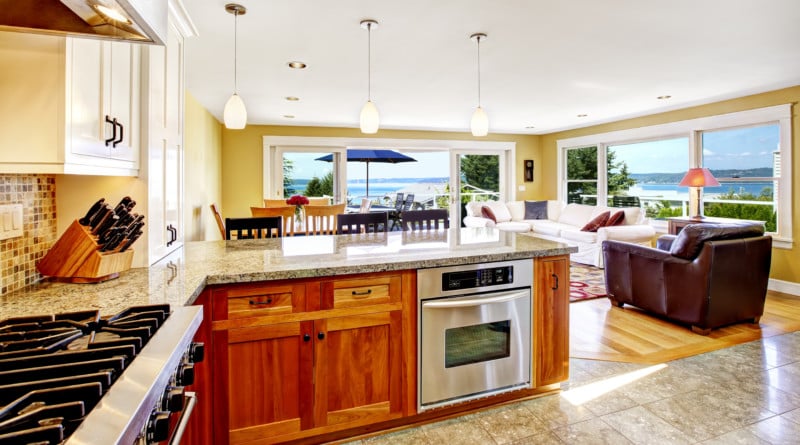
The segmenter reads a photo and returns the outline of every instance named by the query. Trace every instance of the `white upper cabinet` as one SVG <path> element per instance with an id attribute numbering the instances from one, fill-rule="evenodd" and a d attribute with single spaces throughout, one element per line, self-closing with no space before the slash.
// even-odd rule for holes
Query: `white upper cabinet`
<path id="1" fill-rule="evenodd" d="M 140 128 L 140 47 L 135 44 L 75 38 L 4 32 L 0 32 L 0 71 L 7 76 L 0 84 L 0 94 L 4 99 L 0 109 L 0 173 L 57 173 L 132 176 L 139 174 Z"/>

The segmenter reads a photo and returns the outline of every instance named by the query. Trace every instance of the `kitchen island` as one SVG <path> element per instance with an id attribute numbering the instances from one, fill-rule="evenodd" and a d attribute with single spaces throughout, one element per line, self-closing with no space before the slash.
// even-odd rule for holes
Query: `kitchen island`
<path id="1" fill-rule="evenodd" d="M 199 443 L 268 443 L 296 440 L 313 442 L 336 439 L 433 419 L 517 399 L 555 391 L 568 375 L 568 256 L 575 248 L 538 238 L 485 228 L 455 229 L 436 232 L 411 232 L 187 243 L 181 251 L 150 268 L 126 271 L 117 279 L 93 285 L 46 283 L 0 298 L 0 318 L 32 314 L 91 309 L 110 314 L 132 305 L 167 303 L 173 306 L 202 305 L 204 322 L 197 336 L 206 343 L 207 358 L 197 369 L 198 379 L 193 389 L 199 394 L 200 410 L 193 416 L 189 442 Z M 533 374 L 527 388 L 421 412 L 417 405 L 417 270 L 448 266 L 477 265 L 513 260 L 528 260 L 535 280 L 531 287 L 533 339 L 530 357 Z"/>

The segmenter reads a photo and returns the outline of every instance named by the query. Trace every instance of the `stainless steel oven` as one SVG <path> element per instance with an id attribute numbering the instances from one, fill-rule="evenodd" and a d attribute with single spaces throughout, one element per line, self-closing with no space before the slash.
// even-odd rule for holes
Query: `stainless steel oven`
<path id="1" fill-rule="evenodd" d="M 532 303 L 531 290 L 533 271 L 531 259 L 418 270 L 418 407 L 420 411 L 530 386 L 532 371 L 531 351 L 532 329 Z"/>

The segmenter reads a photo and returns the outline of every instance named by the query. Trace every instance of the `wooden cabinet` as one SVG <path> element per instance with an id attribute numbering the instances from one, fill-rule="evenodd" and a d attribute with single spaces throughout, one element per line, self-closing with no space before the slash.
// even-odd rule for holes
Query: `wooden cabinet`
<path id="1" fill-rule="evenodd" d="M 57 173 L 136 176 L 139 168 L 139 46 L 135 44 L 10 32 L 0 32 L 0 68 L 5 78 L 0 85 L 0 94 L 4 99 L 0 109 L 0 146 L 8 148 L 0 153 L 0 173 Z"/>
<path id="2" fill-rule="evenodd" d="M 569 256 L 564 256 L 554 257 L 538 258 L 534 260 L 534 368 L 536 387 L 564 382 L 568 378 L 569 366 Z"/>
<path id="3" fill-rule="evenodd" d="M 408 368 L 409 356 L 415 354 L 413 330 L 403 328 L 403 311 L 412 295 L 406 295 L 414 282 L 414 271 L 408 271 L 329 278 L 224 286 L 214 290 L 209 295 L 212 323 L 212 381 L 214 432 L 214 444 L 271 443 L 302 438 L 399 418 L 409 413 L 407 384 L 414 372 Z"/>

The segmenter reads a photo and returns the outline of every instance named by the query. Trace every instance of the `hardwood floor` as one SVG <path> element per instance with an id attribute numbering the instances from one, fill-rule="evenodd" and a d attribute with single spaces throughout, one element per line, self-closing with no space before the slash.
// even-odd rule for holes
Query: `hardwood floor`
<path id="1" fill-rule="evenodd" d="M 654 364 L 707 352 L 758 339 L 800 330 L 800 297 L 769 291 L 767 297 L 764 314 L 759 325 L 743 323 L 712 330 L 708 336 L 697 335 L 687 327 L 657 318 L 629 305 L 622 308 L 613 307 L 607 298 L 578 302 L 570 304 L 570 357 L 633 363 Z"/>

